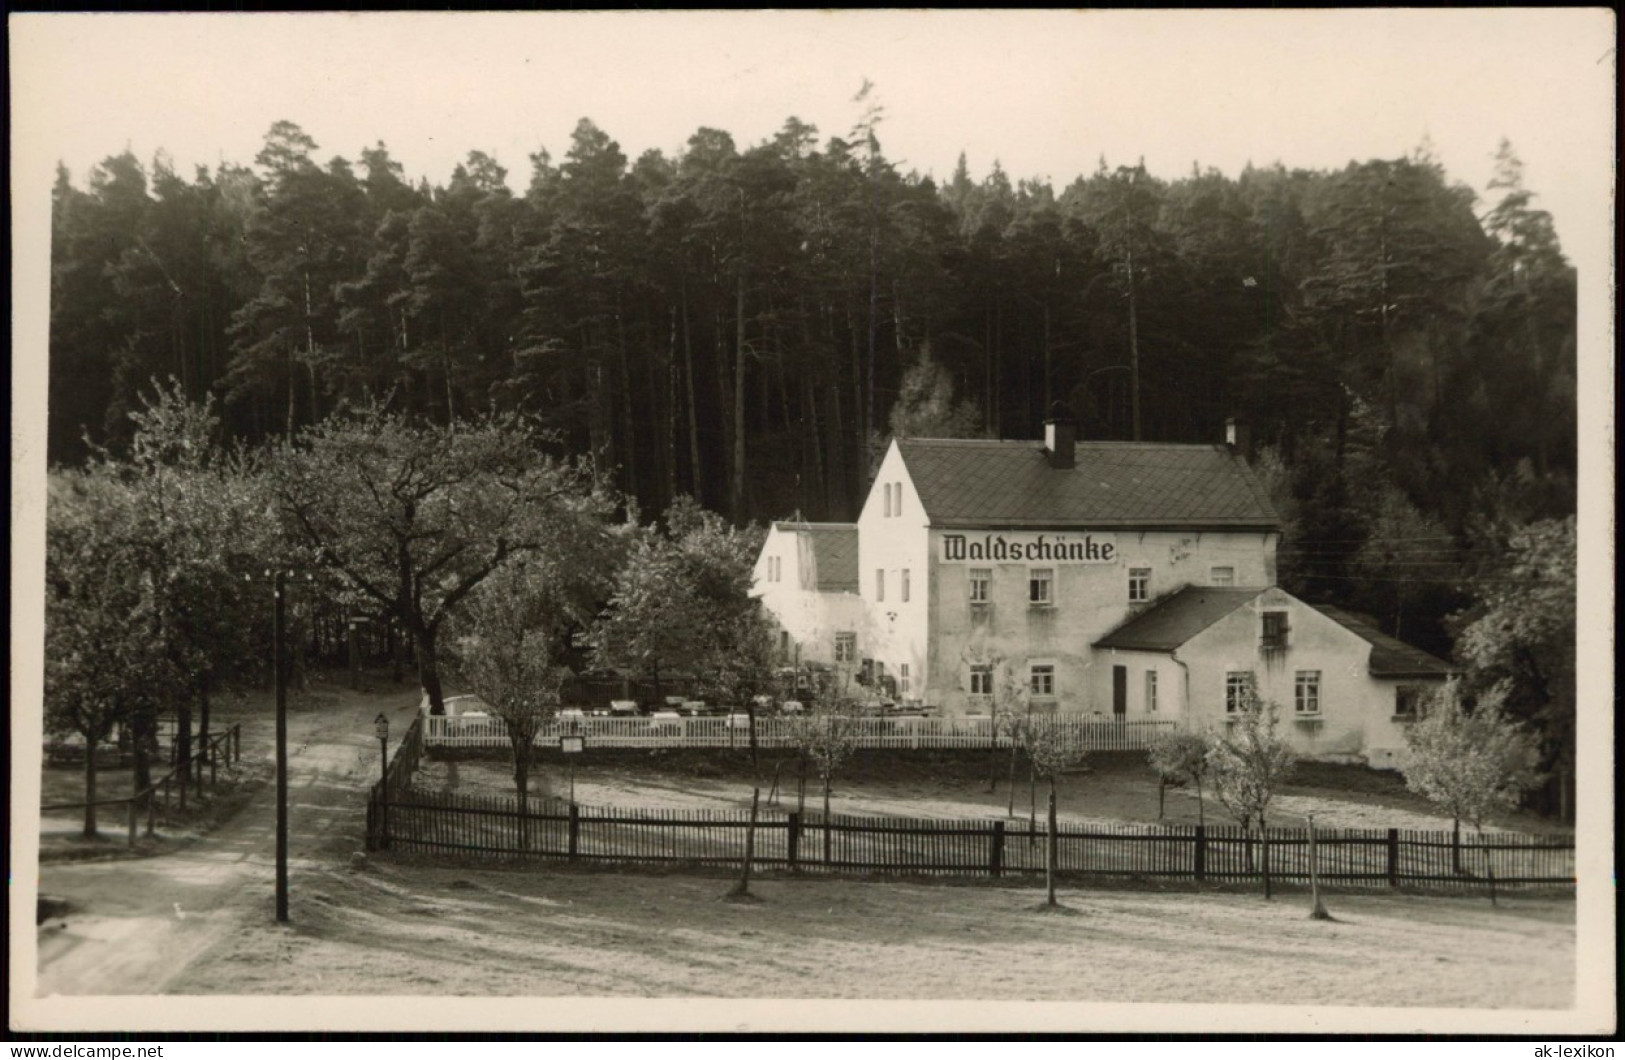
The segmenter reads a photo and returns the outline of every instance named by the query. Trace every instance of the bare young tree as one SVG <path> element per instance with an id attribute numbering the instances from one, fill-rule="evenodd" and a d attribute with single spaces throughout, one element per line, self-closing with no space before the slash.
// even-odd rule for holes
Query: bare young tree
<path id="1" fill-rule="evenodd" d="M 997 751 L 1001 737 L 1008 739 L 1010 752 L 1008 762 L 1009 803 L 1008 814 L 1014 816 L 1014 784 L 1017 759 L 1021 747 L 1020 732 L 1022 715 L 1028 710 L 1029 689 L 1016 673 L 1014 667 L 1003 654 L 982 646 L 975 646 L 961 653 L 962 669 L 971 683 L 964 691 L 977 700 L 985 698 L 990 710 L 989 743 L 995 753 L 993 769 L 989 773 L 988 793 L 996 791 L 997 777 Z"/>
<path id="2" fill-rule="evenodd" d="M 1234 719 L 1232 732 L 1215 739 L 1208 753 L 1208 770 L 1213 779 L 1215 795 L 1240 823 L 1249 837 L 1255 824 L 1262 838 L 1265 892 L 1266 899 L 1270 896 L 1269 857 L 1267 811 L 1275 793 L 1296 767 L 1296 757 L 1279 731 L 1279 707 L 1274 703 L 1261 700 L 1252 690 Z M 1251 847 L 1249 840 L 1249 869 Z"/>
<path id="3" fill-rule="evenodd" d="M 532 590 L 535 586 L 522 567 L 511 576 L 491 582 L 468 602 L 463 635 L 456 642 L 458 670 L 466 683 L 501 721 L 510 745 L 514 780 L 521 814 L 521 844 L 528 847 L 528 797 L 537 737 L 544 726 L 558 714 L 558 689 L 570 671 L 554 662 L 553 636 L 544 616 L 545 598 Z"/>
<path id="4" fill-rule="evenodd" d="M 1482 847 L 1484 843 L 1484 825 L 1492 813 L 1515 808 L 1523 794 L 1542 780 L 1536 768 L 1540 750 L 1533 735 L 1505 712 L 1506 686 L 1498 685 L 1481 695 L 1471 711 L 1464 706 L 1458 681 L 1453 681 L 1424 695 L 1419 706 L 1420 716 L 1405 734 L 1409 753 L 1403 768 L 1408 787 L 1441 806 L 1453 817 L 1453 870 L 1460 874 L 1460 826 L 1463 819 L 1473 826 Z M 1485 859 L 1494 903 L 1494 879 L 1487 849 Z"/>
<path id="5" fill-rule="evenodd" d="M 1064 772 L 1081 766 L 1087 757 L 1087 751 L 1078 735 L 1061 724 L 1051 715 L 1029 715 L 1022 720 L 1020 727 L 1021 740 L 1033 766 L 1034 773 L 1048 782 L 1048 829 L 1045 858 L 1047 906 L 1057 906 L 1055 883 L 1055 863 L 1057 859 L 1057 825 L 1056 821 L 1057 779 Z"/>
<path id="6" fill-rule="evenodd" d="M 848 685 L 840 682 L 819 690 L 803 713 L 787 718 L 788 732 L 804 761 L 811 764 L 823 786 L 824 861 L 831 859 L 830 803 L 832 780 L 859 746 L 864 716 Z"/>
<path id="7" fill-rule="evenodd" d="M 1194 786 L 1198 799 L 1199 823 L 1205 824 L 1203 783 L 1209 773 L 1209 754 L 1212 744 L 1212 736 L 1205 732 L 1176 730 L 1161 735 L 1153 743 L 1148 752 L 1149 765 L 1159 778 L 1159 820 L 1162 815 L 1160 791 L 1163 786 L 1183 787 L 1188 784 Z"/>

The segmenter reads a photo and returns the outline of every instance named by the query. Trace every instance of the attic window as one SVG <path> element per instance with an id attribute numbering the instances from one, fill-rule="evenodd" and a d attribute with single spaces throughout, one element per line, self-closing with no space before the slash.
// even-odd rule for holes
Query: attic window
<path id="1" fill-rule="evenodd" d="M 1289 630 L 1287 613 L 1283 611 L 1270 611 L 1262 613 L 1261 647 L 1266 650 L 1283 650 L 1287 648 Z"/>

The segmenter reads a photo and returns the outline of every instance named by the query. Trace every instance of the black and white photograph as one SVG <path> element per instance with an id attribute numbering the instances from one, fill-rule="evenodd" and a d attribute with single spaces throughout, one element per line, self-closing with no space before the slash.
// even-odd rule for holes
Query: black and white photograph
<path id="1" fill-rule="evenodd" d="M 10 1031 L 190 1031 L 1610 1035 L 1615 1033 L 1613 458 L 1616 55 L 1609 9 L 11 14 Z"/>

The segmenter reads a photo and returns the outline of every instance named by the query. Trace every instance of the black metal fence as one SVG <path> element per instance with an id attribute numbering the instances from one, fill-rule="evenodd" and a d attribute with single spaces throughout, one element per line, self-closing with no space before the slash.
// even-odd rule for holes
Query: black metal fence
<path id="1" fill-rule="evenodd" d="M 522 811 L 515 797 L 475 796 L 377 785 L 369 805 L 367 847 L 371 850 L 499 858 L 738 867 L 743 861 L 750 814 L 739 810 L 638 810 L 581 806 L 558 800 L 535 800 Z M 1043 872 L 1048 836 L 1044 822 L 863 817 L 791 813 L 765 813 L 756 824 L 754 863 L 760 869 L 814 873 L 905 874 L 989 877 Z M 1574 883 L 1573 836 L 1491 833 L 1484 838 L 1392 829 L 1316 829 L 1317 873 L 1323 885 L 1345 889 L 1380 888 L 1457 889 L 1495 887 L 1571 887 Z M 1060 820 L 1054 839 L 1056 871 L 1068 876 L 1229 883 L 1309 883 L 1310 839 L 1307 829 L 1270 829 L 1263 834 L 1229 826 L 1166 827 L 1104 826 Z"/>

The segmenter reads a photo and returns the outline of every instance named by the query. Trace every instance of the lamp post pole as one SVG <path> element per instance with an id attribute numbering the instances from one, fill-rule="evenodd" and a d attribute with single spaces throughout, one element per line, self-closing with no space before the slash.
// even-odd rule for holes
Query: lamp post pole
<path id="1" fill-rule="evenodd" d="M 388 761 L 387 748 L 389 728 L 388 718 L 381 712 L 375 719 L 375 731 L 380 743 L 381 760 L 381 781 L 387 783 L 387 771 Z"/>
<path id="2" fill-rule="evenodd" d="M 387 716 L 381 712 L 375 719 L 375 731 L 380 743 L 381 780 L 378 789 L 379 796 L 380 830 L 381 838 L 380 849 L 388 849 L 389 835 L 388 807 L 389 803 L 389 794 L 387 781 L 388 761 L 387 748 L 388 744 L 389 722 Z"/>
<path id="3" fill-rule="evenodd" d="M 287 717 L 287 681 L 285 663 L 285 602 L 286 582 L 285 571 L 278 570 L 274 576 L 274 606 L 273 639 L 274 662 L 277 812 L 276 821 L 276 921 L 283 923 L 289 922 L 288 852 Z"/>

